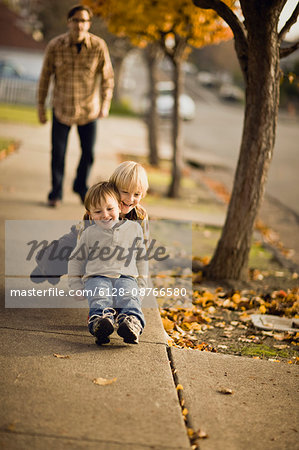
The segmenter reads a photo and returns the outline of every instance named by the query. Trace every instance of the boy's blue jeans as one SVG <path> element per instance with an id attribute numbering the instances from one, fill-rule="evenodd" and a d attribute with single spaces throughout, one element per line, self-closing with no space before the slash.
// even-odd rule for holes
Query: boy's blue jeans
<path id="1" fill-rule="evenodd" d="M 134 277 L 122 276 L 118 278 L 110 278 L 102 276 L 98 276 L 89 278 L 85 281 L 85 291 L 91 291 L 86 293 L 89 305 L 89 318 L 93 315 L 102 315 L 104 308 L 113 308 L 117 310 L 118 314 L 134 315 L 139 319 L 143 328 L 145 325 L 145 319 L 141 307 L 141 301 L 138 295 L 138 285 Z M 89 330 L 92 335 L 92 322 L 89 326 Z"/>

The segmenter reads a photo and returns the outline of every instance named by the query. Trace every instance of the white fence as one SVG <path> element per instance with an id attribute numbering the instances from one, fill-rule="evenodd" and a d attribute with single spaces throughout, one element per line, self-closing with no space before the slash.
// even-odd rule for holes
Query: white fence
<path id="1" fill-rule="evenodd" d="M 38 81 L 25 80 L 13 79 L 0 78 L 0 102 L 9 103 L 20 104 L 35 105 L 37 101 L 37 91 Z"/>

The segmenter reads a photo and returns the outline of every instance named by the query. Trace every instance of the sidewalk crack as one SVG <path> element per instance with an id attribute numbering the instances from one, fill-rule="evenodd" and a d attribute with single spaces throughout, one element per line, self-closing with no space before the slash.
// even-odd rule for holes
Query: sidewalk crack
<path id="1" fill-rule="evenodd" d="M 183 386 L 179 382 L 179 378 L 177 370 L 175 367 L 174 361 L 171 350 L 171 347 L 167 346 L 166 348 L 174 383 L 176 388 L 179 403 L 183 417 L 186 429 L 187 434 L 190 444 L 192 450 L 200 450 L 200 448 L 196 441 L 197 441 L 198 437 L 195 432 L 189 412 L 186 403 L 184 396 L 183 390 Z"/>

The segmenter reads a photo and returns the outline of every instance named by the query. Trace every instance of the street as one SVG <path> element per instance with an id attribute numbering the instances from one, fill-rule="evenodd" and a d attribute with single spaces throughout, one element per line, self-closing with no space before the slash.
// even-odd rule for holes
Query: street
<path id="1" fill-rule="evenodd" d="M 185 75 L 185 91 L 196 101 L 196 118 L 192 121 L 183 123 L 183 131 L 185 148 L 191 149 L 194 153 L 199 152 L 203 154 L 205 163 L 209 166 L 209 161 L 235 170 L 239 153 L 243 124 L 243 105 L 221 101 L 214 92 L 201 86 L 194 76 Z M 276 136 L 276 142 L 266 187 L 266 194 L 276 199 L 281 203 L 299 214 L 299 191 L 298 184 L 299 154 L 298 150 L 299 134 L 298 118 L 289 117 L 284 113 L 280 113 Z M 135 110 L 140 110 L 140 106 L 147 92 L 148 74 L 141 55 L 132 51 L 125 61 L 123 76 L 124 83 L 123 92 L 124 96 L 129 99 L 132 106 Z M 167 136 L 170 125 L 169 121 L 161 120 L 160 124 L 163 136 Z M 161 71 L 159 76 L 163 79 L 171 79 L 171 73 Z"/>
<path id="2" fill-rule="evenodd" d="M 202 150 L 218 158 L 220 164 L 235 169 L 239 153 L 242 133 L 243 121 L 243 107 L 238 105 L 226 104 L 222 102 L 217 102 L 209 103 L 201 101 L 196 102 L 197 111 L 196 120 L 184 123 L 184 128 L 185 144 L 193 149 Z M 299 196 L 298 180 L 299 158 L 298 146 L 299 138 L 299 132 L 298 119 L 288 118 L 284 115 L 280 115 L 278 122 L 276 141 L 272 161 L 269 172 L 268 180 L 265 192 L 293 210 L 298 214 L 299 210 L 298 196 Z"/>

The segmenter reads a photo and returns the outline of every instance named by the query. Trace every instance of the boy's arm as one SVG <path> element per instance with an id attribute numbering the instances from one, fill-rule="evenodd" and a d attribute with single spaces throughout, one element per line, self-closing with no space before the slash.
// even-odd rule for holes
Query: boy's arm
<path id="1" fill-rule="evenodd" d="M 78 231 L 77 226 L 73 225 L 70 232 L 62 236 L 57 240 L 52 241 L 44 250 L 41 250 L 37 253 L 36 260 L 37 265 L 30 275 L 31 280 L 36 283 L 40 283 L 47 280 L 53 284 L 57 284 L 59 281 L 61 276 L 67 273 L 68 269 L 68 262 L 69 256 L 76 246 L 78 235 Z"/>

